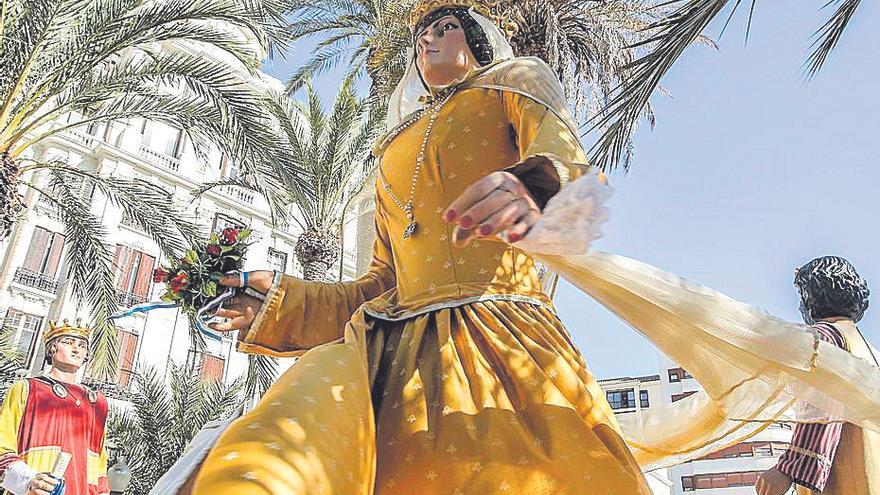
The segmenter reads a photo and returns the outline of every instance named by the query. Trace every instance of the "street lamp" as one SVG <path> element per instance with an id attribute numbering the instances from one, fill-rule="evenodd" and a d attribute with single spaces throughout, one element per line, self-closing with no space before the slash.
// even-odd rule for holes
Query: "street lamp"
<path id="1" fill-rule="evenodd" d="M 128 489 L 131 478 L 131 472 L 125 462 L 125 459 L 123 455 L 119 455 L 116 463 L 109 469 L 107 474 L 110 487 L 110 495 L 122 495 Z"/>

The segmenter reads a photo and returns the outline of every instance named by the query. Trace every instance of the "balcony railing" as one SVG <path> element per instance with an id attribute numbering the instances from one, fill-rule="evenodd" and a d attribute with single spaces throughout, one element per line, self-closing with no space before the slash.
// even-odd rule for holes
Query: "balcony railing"
<path id="1" fill-rule="evenodd" d="M 253 192 L 233 186 L 224 186 L 220 188 L 220 193 L 225 196 L 235 199 L 243 203 L 248 204 L 254 204 L 255 196 Z"/>
<path id="2" fill-rule="evenodd" d="M 128 308 L 140 304 L 144 303 L 148 300 L 145 296 L 133 293 L 117 292 L 117 300 L 119 305 L 124 308 Z"/>
<path id="3" fill-rule="evenodd" d="M 174 172 L 178 172 L 180 168 L 180 160 L 159 152 L 153 150 L 143 145 L 139 146 L 139 154 L 148 161 Z"/>
<path id="4" fill-rule="evenodd" d="M 87 147 L 92 147 L 98 139 L 96 137 L 80 130 L 76 129 L 68 129 L 63 131 L 63 135 L 69 139 L 83 145 Z"/>
<path id="5" fill-rule="evenodd" d="M 13 281 L 16 283 L 41 290 L 53 294 L 57 293 L 58 285 L 56 278 L 22 267 L 21 267 L 16 270 Z"/>

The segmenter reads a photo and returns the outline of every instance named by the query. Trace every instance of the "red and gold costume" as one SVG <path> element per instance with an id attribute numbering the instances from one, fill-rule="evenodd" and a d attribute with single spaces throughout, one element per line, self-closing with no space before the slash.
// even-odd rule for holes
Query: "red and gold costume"
<path id="1" fill-rule="evenodd" d="M 50 472 L 61 452 L 68 452 L 72 457 L 64 477 L 66 484 L 65 495 L 98 495 L 110 493 L 106 474 L 105 423 L 108 413 L 108 402 L 104 395 L 82 385 L 60 382 L 44 375 L 17 382 L 10 389 L 0 410 L 0 478 L 5 477 L 8 469 L 16 463 L 22 461 L 31 469 L 37 472 Z M 81 336 L 72 332 L 69 325 L 54 327 L 46 335 L 46 341 L 65 335 Z"/>

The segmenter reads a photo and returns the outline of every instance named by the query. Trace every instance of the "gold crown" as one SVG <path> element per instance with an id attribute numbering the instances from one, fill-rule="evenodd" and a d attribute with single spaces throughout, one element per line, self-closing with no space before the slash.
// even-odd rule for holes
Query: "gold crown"
<path id="1" fill-rule="evenodd" d="M 49 329 L 44 336 L 44 341 L 47 343 L 53 339 L 63 336 L 70 336 L 84 339 L 88 341 L 91 333 L 91 328 L 87 325 L 82 325 L 82 320 L 78 318 L 73 326 L 66 318 L 61 325 L 49 320 Z"/>
<path id="2" fill-rule="evenodd" d="M 500 19 L 495 18 L 496 11 L 501 2 L 500 0 L 418 0 L 409 17 L 409 27 L 413 33 L 421 20 L 430 13 L 442 8 L 454 7 L 473 8 L 480 13 L 490 18 L 497 23 Z"/>

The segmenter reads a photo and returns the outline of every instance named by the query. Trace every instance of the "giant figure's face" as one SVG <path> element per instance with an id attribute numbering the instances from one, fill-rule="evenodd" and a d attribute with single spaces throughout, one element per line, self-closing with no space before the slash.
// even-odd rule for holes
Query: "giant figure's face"
<path id="1" fill-rule="evenodd" d="M 52 356 L 52 365 L 66 372 L 70 372 L 75 371 L 82 367 L 89 355 L 88 342 L 84 339 L 68 336 L 64 336 L 57 339 L 54 352 Z"/>
<path id="2" fill-rule="evenodd" d="M 416 37 L 416 62 L 419 70 L 426 84 L 432 89 L 443 88 L 463 79 L 471 70 L 480 67 L 467 42 L 465 32 L 460 21 L 453 14 L 442 18 L 423 29 Z"/>

